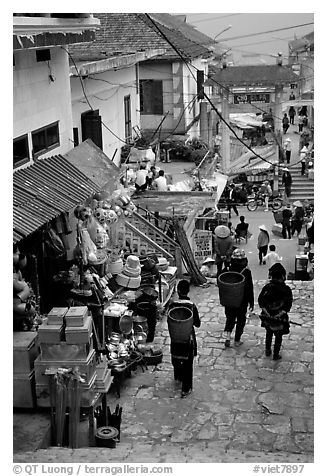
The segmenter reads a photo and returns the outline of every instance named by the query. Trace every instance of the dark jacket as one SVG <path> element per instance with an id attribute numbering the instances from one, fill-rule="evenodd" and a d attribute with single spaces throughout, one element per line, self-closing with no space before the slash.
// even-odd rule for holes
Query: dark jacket
<path id="1" fill-rule="evenodd" d="M 248 260 L 246 259 L 242 260 L 238 259 L 231 259 L 230 271 L 240 272 L 245 278 L 243 299 L 240 308 L 241 308 L 246 310 L 248 306 L 252 308 L 254 307 L 254 297 L 253 282 L 251 270 L 247 266 Z"/>
<path id="2" fill-rule="evenodd" d="M 284 172 L 282 176 L 282 184 L 284 184 L 286 186 L 290 186 L 292 183 L 292 178 L 290 173 L 288 173 Z"/>
<path id="3" fill-rule="evenodd" d="M 287 313 L 289 312 L 292 306 L 293 298 L 291 288 L 283 282 L 272 280 L 263 287 L 258 297 L 258 303 L 261 308 L 265 308 L 268 312 L 268 316 L 264 313 L 260 314 L 261 326 L 274 332 L 278 331 L 282 331 L 283 334 L 289 334 L 289 318 Z"/>
<path id="4" fill-rule="evenodd" d="M 192 333 L 188 342 L 185 343 L 171 342 L 171 346 L 170 348 L 172 357 L 182 359 L 186 359 L 193 354 L 193 356 L 197 356 L 197 344 L 194 326 L 198 328 L 200 327 L 201 323 L 197 307 L 190 299 L 188 296 L 179 296 L 179 298 L 174 300 L 170 302 L 168 307 L 168 311 L 172 308 L 178 306 L 183 306 L 187 307 L 191 309 L 193 313 L 193 326 Z"/>
<path id="5" fill-rule="evenodd" d="M 282 224 L 285 225 L 289 225 L 292 217 L 292 210 L 287 208 L 284 208 L 282 212 Z"/>

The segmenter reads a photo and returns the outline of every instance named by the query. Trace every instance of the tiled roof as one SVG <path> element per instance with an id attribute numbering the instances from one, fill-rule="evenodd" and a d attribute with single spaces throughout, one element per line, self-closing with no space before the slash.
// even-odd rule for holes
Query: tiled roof
<path id="1" fill-rule="evenodd" d="M 38 160 L 37 162 L 23 169 L 14 171 L 13 178 L 13 241 L 18 242 L 61 213 L 69 210 L 91 196 L 93 192 L 101 190 L 99 186 L 94 183 L 77 168 L 72 165 L 62 155 L 58 155 L 47 158 Z"/>
<path id="2" fill-rule="evenodd" d="M 96 31 L 95 41 L 86 45 L 73 45 L 69 50 L 75 61 L 87 61 L 103 59 L 107 57 L 129 54 L 144 51 L 151 49 L 165 49 L 164 58 L 174 58 L 179 57 L 177 53 L 163 37 L 150 19 L 144 13 L 97 13 L 93 15 L 100 19 L 100 29 Z M 174 45 L 177 48 L 188 58 L 194 58 L 207 54 L 209 50 L 200 44 L 193 41 L 172 27 L 168 28 L 161 23 L 156 23 L 160 29 Z"/>
<path id="3" fill-rule="evenodd" d="M 215 44 L 214 39 L 206 35 L 198 30 L 192 25 L 182 20 L 174 15 L 172 15 L 165 13 L 151 13 L 150 15 L 156 22 L 164 25 L 168 28 L 177 30 L 181 32 L 184 36 L 190 40 L 203 46 L 206 46 Z"/>
<path id="4" fill-rule="evenodd" d="M 211 66 L 209 72 L 209 78 L 205 85 L 217 85 L 217 83 L 222 84 L 225 86 L 262 85 L 273 85 L 290 82 L 297 82 L 299 78 L 292 70 L 289 66 L 269 65 L 252 65 L 250 66 L 231 66 L 223 69 L 219 69 Z"/>

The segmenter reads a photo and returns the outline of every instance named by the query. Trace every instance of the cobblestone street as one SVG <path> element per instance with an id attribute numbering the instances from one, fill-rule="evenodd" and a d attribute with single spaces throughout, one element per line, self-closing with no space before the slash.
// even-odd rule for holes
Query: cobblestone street
<path id="1" fill-rule="evenodd" d="M 237 348 L 224 349 L 223 331 L 225 319 L 224 310 L 219 304 L 218 289 L 213 283 L 207 288 L 192 288 L 190 296 L 197 303 L 202 322 L 201 328 L 197 329 L 198 355 L 194 363 L 194 391 L 186 398 L 180 399 L 180 385 L 174 382 L 169 350 L 169 338 L 166 320 L 159 322 L 155 343 L 164 347 L 164 358 L 162 363 L 143 372 L 140 368 L 123 384 L 119 400 L 114 392 L 109 393 L 108 404 L 113 410 L 117 403 L 123 406 L 121 440 L 116 449 L 92 448 L 73 450 L 55 448 L 14 455 L 15 462 L 25 461 L 54 462 L 102 461 L 137 462 L 205 462 L 209 463 L 258 461 L 265 462 L 313 462 L 313 282 L 289 282 L 295 298 L 289 319 L 302 325 L 292 325 L 290 334 L 284 337 L 281 352 L 283 360 L 276 362 L 264 355 L 264 344 L 265 330 L 261 327 L 259 318 L 254 314 L 249 317 L 243 336 L 244 344 Z M 265 281 L 255 281 L 255 300 Z"/>

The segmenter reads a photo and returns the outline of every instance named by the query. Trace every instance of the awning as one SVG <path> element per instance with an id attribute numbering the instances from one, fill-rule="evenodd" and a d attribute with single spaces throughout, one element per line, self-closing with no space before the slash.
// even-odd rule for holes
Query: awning
<path id="1" fill-rule="evenodd" d="M 18 170 L 13 172 L 13 242 L 15 243 L 26 237 L 30 234 L 49 221 L 62 213 L 68 211 L 85 200 L 95 192 L 102 190 L 99 186 L 93 182 L 85 175 L 73 165 L 68 162 L 63 156 L 58 155 L 39 160 L 35 163 L 23 169 Z"/>

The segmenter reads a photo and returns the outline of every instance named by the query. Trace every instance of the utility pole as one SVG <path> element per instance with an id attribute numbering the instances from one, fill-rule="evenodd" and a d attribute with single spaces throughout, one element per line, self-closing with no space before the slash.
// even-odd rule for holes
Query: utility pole
<path id="1" fill-rule="evenodd" d="M 222 135 L 221 151 L 222 159 L 222 165 L 223 173 L 227 173 L 230 169 L 230 131 L 225 122 L 221 121 Z M 223 90 L 221 95 L 222 101 L 222 116 L 225 121 L 229 124 L 229 111 L 228 92 Z"/>

